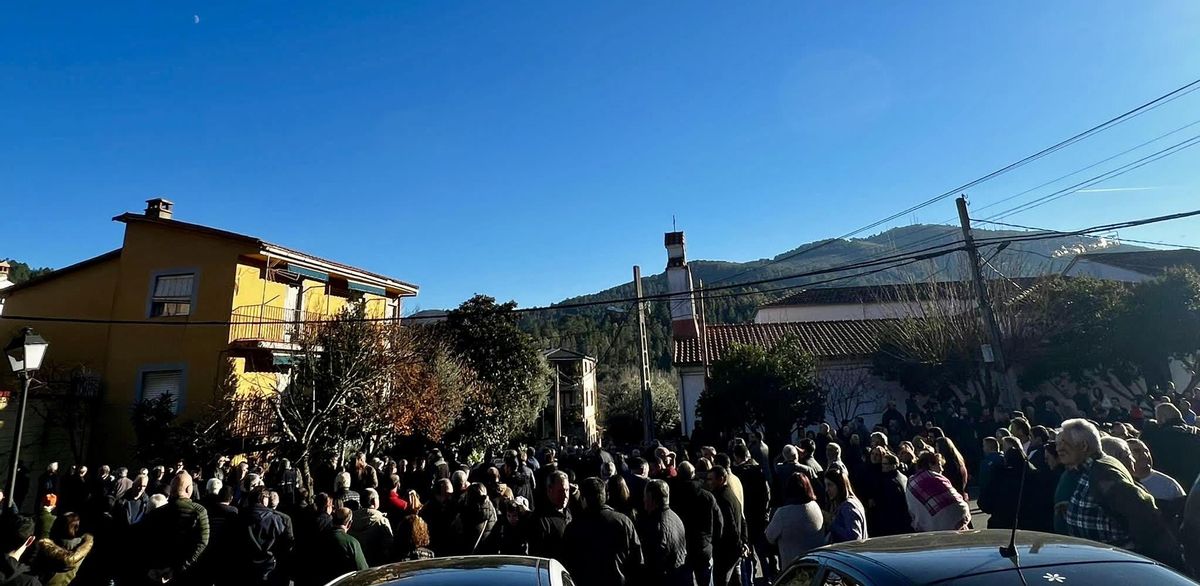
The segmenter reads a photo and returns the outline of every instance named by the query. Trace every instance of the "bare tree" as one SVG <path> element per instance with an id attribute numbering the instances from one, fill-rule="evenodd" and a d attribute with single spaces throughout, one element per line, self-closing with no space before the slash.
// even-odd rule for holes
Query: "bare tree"
<path id="1" fill-rule="evenodd" d="M 858 367 L 847 366 L 820 369 L 818 376 L 818 385 L 825 390 L 826 402 L 826 411 L 831 421 L 836 422 L 852 420 L 858 417 L 882 412 L 886 402 L 886 393 L 875 384 L 869 369 Z"/>

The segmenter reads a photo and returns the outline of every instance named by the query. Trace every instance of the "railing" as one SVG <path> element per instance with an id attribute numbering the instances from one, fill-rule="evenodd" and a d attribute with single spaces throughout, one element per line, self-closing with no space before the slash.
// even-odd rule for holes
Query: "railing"
<path id="1" fill-rule="evenodd" d="M 263 305 L 252 305 L 234 308 L 231 318 L 230 341 L 262 341 L 286 343 L 294 342 L 304 326 L 328 319 L 325 314 L 297 309 L 287 309 L 282 307 Z"/>
<path id="2" fill-rule="evenodd" d="M 275 415 L 274 406 L 270 398 L 259 395 L 236 396 L 230 399 L 231 407 L 230 419 L 228 428 L 232 437 L 243 439 L 260 439 L 270 436 L 275 428 Z"/>

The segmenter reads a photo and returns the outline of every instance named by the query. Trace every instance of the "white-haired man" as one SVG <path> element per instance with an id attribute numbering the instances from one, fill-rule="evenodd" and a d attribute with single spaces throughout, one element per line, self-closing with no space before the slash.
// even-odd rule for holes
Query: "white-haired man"
<path id="1" fill-rule="evenodd" d="M 1135 482 L 1124 466 L 1114 458 L 1104 454 L 1099 430 L 1091 423 L 1081 418 L 1064 421 L 1057 443 L 1060 461 L 1066 466 L 1079 471 L 1080 477 L 1068 503 L 1065 518 L 1068 531 L 1070 535 L 1133 550 L 1176 567 L 1181 567 L 1179 547 L 1160 514 L 1151 495 Z"/>

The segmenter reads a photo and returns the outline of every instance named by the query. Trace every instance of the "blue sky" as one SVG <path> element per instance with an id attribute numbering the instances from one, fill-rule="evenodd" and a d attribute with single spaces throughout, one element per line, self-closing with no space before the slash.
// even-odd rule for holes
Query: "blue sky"
<path id="1" fill-rule="evenodd" d="M 666 264 L 660 239 L 675 217 L 688 234 L 691 258 L 743 260 L 772 256 L 806 241 L 843 234 L 1011 162 L 1200 76 L 1200 2 L 819 3 L 433 2 L 170 2 L 10 4 L 0 8 L 0 195 L 4 232 L 0 255 L 58 267 L 120 245 L 121 226 L 107 219 L 159 194 L 174 200 L 178 219 L 240 231 L 421 284 L 420 308 L 452 306 L 478 291 L 535 306 L 627 281 L 633 263 L 654 274 Z M 1151 190 L 1082 192 L 1007 220 L 1062 229 L 1197 208 L 1198 147 L 1096 187 Z M 1199 91 L 1017 172 L 971 190 L 972 205 L 983 206 L 1200 119 Z M 1200 219 L 1123 231 L 1125 237 L 1200 245 Z M 952 219 L 954 202 L 948 200 L 891 225 Z M 1081 177 L 1200 133 L 1199 124 Z M 1027 201 L 1070 181 L 1013 200 Z"/>

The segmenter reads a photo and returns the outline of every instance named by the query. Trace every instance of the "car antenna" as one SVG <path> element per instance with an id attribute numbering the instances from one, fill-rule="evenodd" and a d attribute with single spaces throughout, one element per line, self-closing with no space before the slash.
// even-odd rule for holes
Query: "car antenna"
<path id="1" fill-rule="evenodd" d="M 1026 478 L 1030 465 L 1026 454 L 1023 449 L 1017 448 L 1009 448 L 1015 449 L 1020 453 L 1022 466 L 1021 470 L 1020 487 L 1018 492 L 1017 505 L 1014 512 L 1014 517 L 1008 545 L 1000 547 L 999 552 L 1004 558 L 1011 559 L 1019 566 L 1019 555 L 1016 546 L 1016 540 Z"/>

